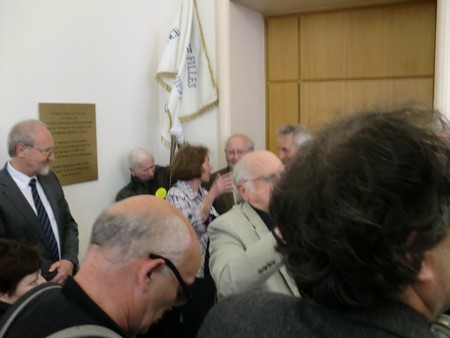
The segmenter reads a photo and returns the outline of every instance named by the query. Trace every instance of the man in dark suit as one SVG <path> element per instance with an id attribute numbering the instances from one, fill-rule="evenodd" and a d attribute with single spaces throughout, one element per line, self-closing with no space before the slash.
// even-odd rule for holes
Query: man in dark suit
<path id="1" fill-rule="evenodd" d="M 213 173 L 210 180 L 211 185 L 216 179 L 218 175 L 224 175 L 231 174 L 234 165 L 247 153 L 254 150 L 254 141 L 244 134 L 234 134 L 227 139 L 225 147 L 225 154 L 228 166 Z M 231 209 L 233 205 L 237 203 L 235 196 L 236 192 L 231 192 L 222 194 L 214 201 L 213 206 L 220 215 Z M 209 190 L 210 186 L 205 187 Z"/>
<path id="2" fill-rule="evenodd" d="M 0 238 L 9 238 L 23 241 L 29 244 L 39 247 L 43 259 L 42 274 L 46 279 L 61 283 L 68 276 L 73 274 L 78 264 L 78 227 L 71 214 L 61 186 L 56 176 L 49 168 L 49 163 L 54 160 L 54 144 L 52 135 L 45 124 L 37 120 L 27 120 L 17 123 L 11 130 L 8 137 L 8 151 L 11 158 L 0 172 Z M 47 217 L 47 228 L 39 217 L 42 215 L 42 206 Z M 35 189 L 29 184 L 36 179 Z M 37 191 L 38 197 L 32 194 Z M 38 206 L 36 198 L 40 200 Z"/>

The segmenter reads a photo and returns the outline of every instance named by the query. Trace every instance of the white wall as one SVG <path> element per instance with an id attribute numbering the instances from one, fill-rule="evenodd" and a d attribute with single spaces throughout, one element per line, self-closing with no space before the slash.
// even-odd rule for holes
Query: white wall
<path id="1" fill-rule="evenodd" d="M 242 5 L 231 1 L 230 6 L 230 81 L 231 85 L 230 96 L 231 101 L 230 108 L 231 129 L 232 133 L 241 132 L 250 136 L 255 142 L 255 149 L 265 149 L 265 84 L 264 19 L 262 15 Z"/>
<path id="2" fill-rule="evenodd" d="M 436 39 L 435 74 L 435 88 L 434 107 L 443 113 L 450 119 L 450 4 L 448 0 L 438 0 L 437 5 Z"/>
<path id="3" fill-rule="evenodd" d="M 219 168 L 225 167 L 226 163 L 223 149 L 225 141 L 232 133 L 247 133 L 255 142 L 256 149 L 265 149 L 265 100 L 264 59 L 264 21 L 262 15 L 246 7 L 229 0 L 216 0 L 216 7 L 218 78 L 221 94 L 218 118 L 218 144 Z"/>
<path id="4" fill-rule="evenodd" d="M 84 255 L 91 227 L 99 212 L 112 203 L 116 193 L 129 179 L 125 161 L 126 154 L 132 147 L 143 146 L 153 151 L 158 163 L 167 165 L 170 152 L 160 144 L 159 127 L 166 95 L 155 82 L 157 65 L 181 0 L 0 0 L 0 164 L 7 162 L 6 138 L 10 127 L 19 120 L 29 118 L 38 118 L 38 102 L 80 103 L 94 103 L 96 107 L 99 177 L 97 181 L 65 186 L 64 190 L 73 214 L 79 225 L 80 237 L 80 257 Z M 190 142 L 206 144 L 212 151 L 212 163 L 216 166 L 217 132 L 217 108 L 198 119 L 185 125 L 185 136 Z M 197 0 L 213 71 L 216 75 L 215 14 L 214 2 L 209 0 Z"/>

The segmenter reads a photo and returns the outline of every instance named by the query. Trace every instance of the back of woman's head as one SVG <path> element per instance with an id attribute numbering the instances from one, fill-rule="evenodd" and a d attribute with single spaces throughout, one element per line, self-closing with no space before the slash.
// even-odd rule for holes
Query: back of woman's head
<path id="1" fill-rule="evenodd" d="M 208 149 L 203 146 L 194 146 L 187 144 L 179 149 L 174 158 L 170 167 L 170 170 L 173 176 L 177 180 L 191 180 L 196 178 L 200 178 L 202 174 L 202 165 L 208 155 Z"/>
<path id="2" fill-rule="evenodd" d="M 0 292 L 6 294 L 10 294 L 14 293 L 19 282 L 26 276 L 40 270 L 42 265 L 42 260 L 37 248 L 28 245 L 18 241 L 7 239 L 0 239 Z"/>

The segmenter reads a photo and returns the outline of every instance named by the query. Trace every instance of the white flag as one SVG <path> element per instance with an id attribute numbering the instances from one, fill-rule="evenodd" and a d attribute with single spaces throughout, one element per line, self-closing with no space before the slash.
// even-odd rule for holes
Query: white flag
<path id="1" fill-rule="evenodd" d="M 169 141 L 171 135 L 183 138 L 181 124 L 197 117 L 209 110 L 218 103 L 218 93 L 209 62 L 195 0 L 181 0 L 181 5 L 174 24 L 169 34 L 168 41 L 159 64 L 156 76 L 158 81 L 169 93 L 168 101 L 166 107 L 166 119 L 162 134 L 164 140 Z"/>

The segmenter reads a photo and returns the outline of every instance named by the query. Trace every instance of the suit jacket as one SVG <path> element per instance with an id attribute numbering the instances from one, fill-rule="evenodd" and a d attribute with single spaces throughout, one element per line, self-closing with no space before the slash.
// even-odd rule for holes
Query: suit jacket
<path id="1" fill-rule="evenodd" d="M 233 192 L 228 192 L 230 193 L 225 193 L 221 195 L 217 198 L 214 200 L 213 205 L 217 212 L 221 215 L 228 211 L 232 208 L 235 203 L 235 198 L 234 200 Z M 208 191 L 215 180 L 219 174 L 222 175 L 230 173 L 230 171 L 228 167 L 222 169 L 215 172 L 211 175 L 210 182 L 206 185 L 205 186 Z"/>
<path id="2" fill-rule="evenodd" d="M 248 203 L 244 202 L 233 207 L 230 211 L 219 217 L 211 223 L 208 229 L 210 240 L 210 260 L 209 264 L 211 274 L 215 282 L 219 298 L 244 291 L 255 290 L 260 290 L 299 296 L 298 290 L 292 278 L 288 275 L 280 253 L 275 251 L 276 240 L 263 221 Z"/>
<path id="3" fill-rule="evenodd" d="M 36 245 L 40 248 L 43 260 L 42 273 L 44 277 L 52 262 L 49 244 L 38 218 L 34 211 L 13 179 L 8 172 L 5 166 L 0 172 L 0 238 L 7 238 L 25 241 L 27 244 Z M 72 262 L 76 268 L 78 265 L 78 231 L 77 224 L 74 220 L 71 214 L 61 186 L 55 174 L 51 172 L 47 175 L 36 175 L 45 193 L 54 213 L 58 228 L 61 250 L 61 258 L 66 259 Z"/>

